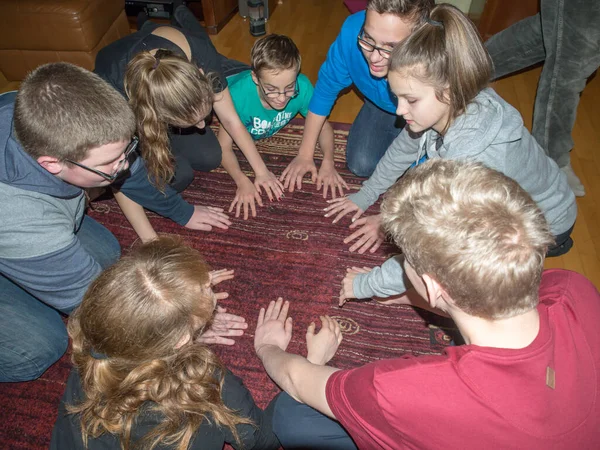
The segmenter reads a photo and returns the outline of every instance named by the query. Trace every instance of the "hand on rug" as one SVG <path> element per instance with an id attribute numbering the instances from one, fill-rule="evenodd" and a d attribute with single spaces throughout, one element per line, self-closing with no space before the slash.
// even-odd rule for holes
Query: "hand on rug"
<path id="1" fill-rule="evenodd" d="M 214 207 L 210 207 L 195 205 L 194 208 L 194 212 L 192 216 L 186 224 L 185 227 L 189 229 L 205 231 L 211 231 L 213 227 L 221 228 L 227 230 L 231 223 L 228 217 L 224 212 L 222 208 Z"/>
<path id="2" fill-rule="evenodd" d="M 353 222 L 349 227 L 351 229 L 360 228 L 342 241 L 346 244 L 356 239 L 358 239 L 349 249 L 350 252 L 358 251 L 359 255 L 368 250 L 373 253 L 379 248 L 385 239 L 385 235 L 381 227 L 382 222 L 380 214 L 373 216 L 363 217 Z"/>
<path id="3" fill-rule="evenodd" d="M 308 351 L 307 360 L 312 363 L 318 365 L 324 365 L 328 363 L 335 354 L 339 346 L 343 339 L 341 329 L 337 321 L 328 316 L 320 316 L 322 326 L 320 331 L 315 334 L 315 330 L 316 326 L 315 322 L 311 322 L 307 330 L 306 339 Z"/>
<path id="4" fill-rule="evenodd" d="M 252 182 L 248 178 L 244 176 L 244 179 L 240 181 L 237 185 L 236 195 L 230 206 L 228 212 L 231 213 L 235 207 L 236 212 L 234 217 L 238 218 L 243 207 L 243 216 L 244 220 L 248 220 L 248 212 L 251 210 L 252 217 L 256 217 L 256 202 L 262 207 L 263 203 L 259 192 Z"/>
<path id="5" fill-rule="evenodd" d="M 283 185 L 272 172 L 268 171 L 263 174 L 255 174 L 254 184 L 260 195 L 261 191 L 261 187 L 265 192 L 271 202 L 275 198 L 279 201 L 283 195 Z"/>
<path id="6" fill-rule="evenodd" d="M 361 268 L 357 267 L 347 268 L 346 275 L 342 281 L 342 287 L 340 292 L 339 301 L 339 306 L 342 307 L 348 300 L 356 298 L 354 292 L 353 288 L 353 284 L 354 280 L 358 274 L 365 274 L 370 272 L 372 268 L 365 267 Z"/>
<path id="7" fill-rule="evenodd" d="M 200 343 L 208 344 L 235 345 L 235 340 L 228 338 L 235 336 L 240 336 L 244 334 L 244 330 L 248 327 L 248 325 L 243 317 L 233 314 L 228 314 L 226 308 L 219 307 L 218 305 L 211 325 L 208 330 L 201 334 L 196 341 Z"/>
<path id="8" fill-rule="evenodd" d="M 353 202 L 347 197 L 341 197 L 326 201 L 330 204 L 324 209 L 326 212 L 325 217 L 329 217 L 337 213 L 338 213 L 332 222 L 333 223 L 338 222 L 341 218 L 350 213 L 357 211 L 352 218 L 352 222 L 354 222 L 365 212 L 361 209 Z"/>
<path id="9" fill-rule="evenodd" d="M 271 301 L 267 309 L 261 308 L 259 313 L 257 325 L 255 332 L 254 345 L 256 353 L 260 356 L 260 351 L 262 347 L 275 346 L 285 351 L 292 337 L 292 318 L 287 316 L 289 308 L 289 301 L 284 302 L 282 298 L 278 298 L 277 302 Z"/>
<path id="10" fill-rule="evenodd" d="M 317 181 L 317 169 L 312 157 L 304 157 L 299 154 L 291 161 L 289 165 L 285 168 L 280 177 L 280 181 L 284 182 L 284 189 L 288 189 L 292 193 L 296 187 L 299 191 L 302 187 L 302 180 L 305 174 L 310 172 L 312 182 Z"/>
<path id="11" fill-rule="evenodd" d="M 320 167 L 317 178 L 317 192 L 323 188 L 323 198 L 327 198 L 328 189 L 331 189 L 332 199 L 336 199 L 336 187 L 339 191 L 340 197 L 344 197 L 343 187 L 348 188 L 347 184 L 335 169 L 333 161 L 327 160 L 323 160 Z"/>

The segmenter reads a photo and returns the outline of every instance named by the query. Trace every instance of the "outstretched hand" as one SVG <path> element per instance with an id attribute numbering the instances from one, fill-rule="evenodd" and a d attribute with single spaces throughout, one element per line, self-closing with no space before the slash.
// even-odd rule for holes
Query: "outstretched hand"
<path id="1" fill-rule="evenodd" d="M 356 231 L 342 241 L 346 244 L 356 239 L 352 246 L 349 249 L 350 252 L 358 251 L 359 255 L 368 250 L 373 253 L 379 248 L 385 239 L 385 235 L 381 227 L 382 221 L 380 214 L 374 216 L 362 217 L 354 222 L 348 227 L 351 229 L 359 228 Z"/>
<path id="2" fill-rule="evenodd" d="M 344 196 L 343 188 L 348 189 L 348 185 L 339 174 L 336 170 L 333 161 L 323 160 L 316 179 L 317 189 L 319 192 L 323 187 L 323 198 L 327 198 L 329 189 L 333 200 L 337 197 L 336 188 L 339 192 L 340 197 Z"/>
<path id="3" fill-rule="evenodd" d="M 342 340 L 342 334 L 341 329 L 337 321 L 328 316 L 320 316 L 322 326 L 320 331 L 315 334 L 316 323 L 312 322 L 307 329 L 306 338 L 308 351 L 307 360 L 312 363 L 318 365 L 325 365 L 335 354 Z"/>
<path id="4" fill-rule="evenodd" d="M 263 188 L 267 196 L 271 202 L 275 199 L 280 200 L 283 195 L 283 185 L 272 172 L 268 171 L 266 173 L 260 174 L 255 174 L 254 186 L 260 195 Z"/>
<path id="5" fill-rule="evenodd" d="M 288 189 L 292 193 L 296 187 L 299 191 L 302 187 L 302 181 L 305 174 L 309 172 L 313 183 L 317 180 L 317 169 L 312 157 L 308 157 L 308 158 L 297 155 L 290 163 L 281 174 L 280 179 L 284 184 L 284 189 Z"/>
<path id="6" fill-rule="evenodd" d="M 361 209 L 352 201 L 347 197 L 339 197 L 341 198 L 336 198 L 326 201 L 330 204 L 324 209 L 326 212 L 325 217 L 329 217 L 337 213 L 337 215 L 331 223 L 337 223 L 341 218 L 350 213 L 355 212 L 354 216 L 352 218 L 352 222 L 354 222 L 365 212 Z"/>
<path id="7" fill-rule="evenodd" d="M 263 203 L 259 192 L 254 184 L 245 176 L 244 179 L 239 182 L 235 197 L 230 206 L 228 212 L 231 213 L 235 209 L 235 217 L 238 218 L 243 210 L 243 216 L 244 220 L 248 220 L 249 212 L 251 212 L 252 217 L 256 217 L 256 203 L 262 207 Z"/>
<path id="8" fill-rule="evenodd" d="M 211 325 L 204 333 L 197 338 L 197 342 L 208 344 L 235 345 L 235 340 L 229 338 L 231 337 L 243 335 L 248 325 L 243 317 L 233 314 L 227 313 L 227 309 L 218 306 Z"/>
<path id="9" fill-rule="evenodd" d="M 191 229 L 205 231 L 211 231 L 213 227 L 221 228 L 226 230 L 231 224 L 228 216 L 223 212 L 223 208 L 195 205 L 193 214 L 185 226 L 186 228 Z"/>
<path id="10" fill-rule="evenodd" d="M 373 268 L 363 267 L 361 268 L 357 267 L 347 268 L 346 275 L 343 280 L 339 298 L 339 306 L 341 307 L 350 299 L 356 298 L 354 292 L 353 288 L 353 284 L 354 280 L 358 274 L 365 274 L 370 272 Z"/>
<path id="11" fill-rule="evenodd" d="M 262 348 L 273 345 L 278 347 L 285 352 L 292 336 L 292 318 L 287 316 L 289 308 L 289 301 L 284 302 L 282 298 L 278 298 L 277 301 L 271 301 L 267 309 L 261 308 L 259 313 L 257 325 L 255 332 L 254 345 L 256 353 L 260 356 L 260 352 Z"/>

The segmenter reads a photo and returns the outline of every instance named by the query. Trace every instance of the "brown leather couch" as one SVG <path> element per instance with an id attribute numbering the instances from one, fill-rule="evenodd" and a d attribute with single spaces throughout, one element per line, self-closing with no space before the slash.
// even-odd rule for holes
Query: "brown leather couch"
<path id="1" fill-rule="evenodd" d="M 47 62 L 64 61 L 73 63 L 91 70 L 94 66 L 95 57 L 98 50 L 130 32 L 128 21 L 124 11 L 124 0 L 0 0 L 0 91 L 18 87 L 18 82 L 24 78 L 27 73 L 36 67 Z"/>

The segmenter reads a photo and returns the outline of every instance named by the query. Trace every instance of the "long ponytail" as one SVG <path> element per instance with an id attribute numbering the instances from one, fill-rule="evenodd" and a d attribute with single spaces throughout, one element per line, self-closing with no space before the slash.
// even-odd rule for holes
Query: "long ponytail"
<path id="1" fill-rule="evenodd" d="M 464 112 L 467 106 L 481 90 L 489 84 L 492 72 L 492 64 L 491 59 L 474 24 L 456 7 L 446 4 L 441 4 L 433 8 L 429 17 L 425 20 L 424 24 L 404 41 L 395 47 L 390 58 L 390 72 L 395 72 L 414 77 L 435 87 L 437 99 L 444 102 L 444 91 L 448 91 L 450 110 L 450 117 L 454 119 Z"/>
<path id="2" fill-rule="evenodd" d="M 212 107 L 214 95 L 210 79 L 193 64 L 169 50 L 159 49 L 154 56 L 146 51 L 139 53 L 129 62 L 124 80 L 125 90 L 132 108 L 136 115 L 142 155 L 146 162 L 150 181 L 163 191 L 165 186 L 174 176 L 174 162 L 169 143 L 168 125 L 188 125 L 207 115 Z"/>

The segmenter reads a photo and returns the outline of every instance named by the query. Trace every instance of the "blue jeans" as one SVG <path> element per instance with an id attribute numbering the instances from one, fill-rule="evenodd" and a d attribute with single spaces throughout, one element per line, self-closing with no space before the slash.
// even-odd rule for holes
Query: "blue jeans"
<path id="1" fill-rule="evenodd" d="M 40 376 L 65 353 L 68 345 L 68 335 L 60 313 L 45 304 L 5 277 L 0 274 L 0 382 L 17 382 L 33 380 Z M 117 261 L 120 255 L 120 244 L 108 229 L 86 215 L 77 235 L 84 248 L 105 268 Z"/>
<path id="2" fill-rule="evenodd" d="M 405 121 L 400 117 L 382 110 L 365 98 L 364 104 L 353 123 L 349 133 L 346 151 L 346 159 L 349 170 L 354 174 L 360 177 L 370 177 L 377 164 L 393 141 L 400 133 L 405 125 Z"/>
<path id="3" fill-rule="evenodd" d="M 539 82 L 535 101 L 532 134 L 549 156 L 562 168 L 570 163 L 569 153 L 574 144 L 571 135 L 575 120 L 578 103 L 587 80 L 600 65 L 600 0 L 541 0 L 541 13 L 518 22 L 492 37 L 485 43 L 494 63 L 496 79 L 544 61 L 544 65 Z"/>
<path id="4" fill-rule="evenodd" d="M 336 421 L 331 419 L 312 408 L 293 399 L 287 393 L 283 392 L 274 401 L 273 430 L 281 443 L 284 449 L 341 450 L 356 450 L 357 446 L 343 427 Z"/>

